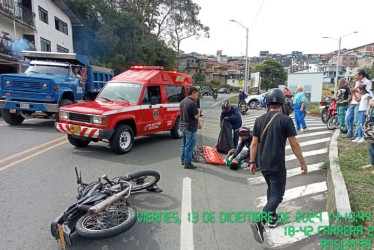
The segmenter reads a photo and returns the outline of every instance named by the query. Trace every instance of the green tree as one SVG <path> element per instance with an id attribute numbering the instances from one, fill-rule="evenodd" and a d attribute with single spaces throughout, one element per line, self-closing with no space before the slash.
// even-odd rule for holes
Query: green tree
<path id="1" fill-rule="evenodd" d="M 251 71 L 251 73 L 260 72 L 261 82 L 261 88 L 266 90 L 267 91 L 272 88 L 276 88 L 279 86 L 277 85 L 282 85 L 286 82 L 287 78 L 287 74 L 285 70 L 283 65 L 274 59 L 268 57 L 265 61 L 255 66 Z"/>
<path id="2" fill-rule="evenodd" d="M 221 83 L 217 80 L 211 80 L 210 82 L 215 88 L 219 88 L 220 84 Z"/>
<path id="3" fill-rule="evenodd" d="M 192 78 L 195 85 L 197 85 L 205 83 L 205 78 L 204 74 L 198 73 L 197 73 L 193 75 Z"/>
<path id="4" fill-rule="evenodd" d="M 365 71 L 369 76 L 369 80 L 373 79 L 374 77 L 374 62 L 372 65 L 368 67 L 368 66 L 363 68 L 364 71 L 365 69 Z"/>

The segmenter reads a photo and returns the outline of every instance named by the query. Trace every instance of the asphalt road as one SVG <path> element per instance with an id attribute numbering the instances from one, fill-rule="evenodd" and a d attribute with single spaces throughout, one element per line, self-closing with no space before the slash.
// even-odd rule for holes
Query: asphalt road
<path id="1" fill-rule="evenodd" d="M 1 140 L 0 161 L 0 249 L 61 249 L 50 233 L 50 222 L 75 199 L 76 193 L 75 166 L 81 170 L 84 181 L 94 180 L 106 173 L 110 178 L 141 170 L 151 169 L 160 172 L 161 178 L 159 185 L 164 191 L 160 193 L 141 192 L 132 196 L 131 204 L 138 212 L 147 211 L 176 211 L 184 221 L 182 225 L 174 223 L 138 223 L 128 231 L 118 236 L 104 240 L 87 240 L 74 236 L 72 249 L 234 249 L 319 249 L 317 237 L 288 242 L 282 241 L 276 245 L 277 237 L 260 245 L 254 240 L 248 223 L 238 223 L 224 222 L 225 214 L 219 212 L 240 211 L 261 211 L 261 197 L 266 195 L 266 184 L 253 182 L 249 178 L 262 177 L 258 172 L 254 177 L 245 170 L 232 171 L 224 166 L 216 166 L 199 163 L 197 170 L 185 170 L 180 164 L 181 140 L 173 140 L 168 132 L 137 138 L 131 152 L 125 155 L 114 155 L 105 143 L 91 143 L 87 148 L 77 149 L 68 143 L 65 136 L 55 131 L 52 120 L 29 119 L 19 126 L 8 126 L 0 117 L 0 136 Z M 230 96 L 220 93 L 217 100 L 207 96 L 202 99 L 203 117 L 203 128 L 199 133 L 198 145 L 216 145 L 219 129 L 220 101 Z M 282 204 L 280 209 L 284 211 L 325 211 L 325 191 L 294 198 Z M 287 189 L 325 181 L 325 171 L 319 169 L 305 176 L 296 175 L 289 178 Z M 198 223 L 185 223 L 187 218 L 186 212 L 191 210 L 201 215 L 205 211 L 215 213 L 215 223 L 204 223 L 200 215 Z M 243 117 L 243 123 L 250 126 L 254 121 L 253 117 L 261 115 L 264 111 L 252 110 Z M 326 142 L 316 142 L 311 145 L 306 145 L 303 150 L 314 152 L 326 148 Z M 320 153 L 306 158 L 308 165 L 323 162 L 326 153 Z M 325 134 L 320 136 L 301 137 L 300 142 L 327 138 Z M 297 161 L 290 158 L 287 164 L 289 169 L 298 167 Z M 326 128 L 320 128 L 306 133 L 326 131 Z M 291 150 L 287 150 L 287 154 L 292 155 Z"/>

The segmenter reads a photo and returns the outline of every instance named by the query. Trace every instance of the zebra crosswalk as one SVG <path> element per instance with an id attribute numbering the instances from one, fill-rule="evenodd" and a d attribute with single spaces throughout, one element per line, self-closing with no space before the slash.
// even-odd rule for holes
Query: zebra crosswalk
<path id="1" fill-rule="evenodd" d="M 291 227 L 297 228 L 302 227 L 304 228 L 309 227 L 313 229 L 308 235 L 316 235 L 318 226 L 322 226 L 329 225 L 328 214 L 325 210 L 327 190 L 326 180 L 322 172 L 318 175 L 318 171 L 322 171 L 323 162 L 327 155 L 328 151 L 327 147 L 332 135 L 333 130 L 328 130 L 326 126 L 319 117 L 311 117 L 307 116 L 305 119 L 307 126 L 307 131 L 299 133 L 296 137 L 302 149 L 303 154 L 308 166 L 308 175 L 301 175 L 301 170 L 296 157 L 293 153 L 289 144 L 287 142 L 286 149 L 287 185 L 283 200 L 277 211 L 286 211 L 296 215 L 296 212 L 302 212 L 302 209 L 321 213 L 322 219 L 312 223 L 297 223 L 291 215 L 290 223 L 279 223 L 277 227 L 273 229 L 266 229 L 265 240 L 270 248 L 274 248 L 290 246 L 309 237 L 302 232 L 294 232 L 293 237 L 285 236 L 285 232 Z M 250 186 L 263 186 L 263 192 L 258 194 L 253 204 L 260 209 L 264 207 L 267 201 L 266 192 L 267 188 L 265 180 L 259 172 L 253 177 L 246 178 Z M 261 111 L 242 117 L 243 126 L 250 127 L 252 130 L 256 119 L 265 113 Z"/>

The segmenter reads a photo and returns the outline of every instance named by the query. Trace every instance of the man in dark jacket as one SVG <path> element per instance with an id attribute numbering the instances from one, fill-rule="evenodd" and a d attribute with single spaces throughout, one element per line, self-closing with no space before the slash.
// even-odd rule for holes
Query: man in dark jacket
<path id="1" fill-rule="evenodd" d="M 239 105 L 242 101 L 245 101 L 245 99 L 247 96 L 244 92 L 244 91 L 245 90 L 241 89 L 238 91 L 240 92 L 238 96 L 238 107 Z"/>
<path id="2" fill-rule="evenodd" d="M 225 101 L 222 106 L 222 110 L 220 118 L 220 120 L 221 124 L 224 119 L 225 119 L 229 121 L 234 133 L 233 138 L 234 148 L 236 148 L 238 144 L 239 136 L 239 129 L 242 125 L 242 121 L 240 113 L 238 107 L 230 105 L 229 101 Z"/>

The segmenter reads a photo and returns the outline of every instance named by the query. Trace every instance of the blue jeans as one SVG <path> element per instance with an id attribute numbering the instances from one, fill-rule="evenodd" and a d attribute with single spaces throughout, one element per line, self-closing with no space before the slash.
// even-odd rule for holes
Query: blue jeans
<path id="1" fill-rule="evenodd" d="M 273 216 L 277 215 L 276 214 L 276 210 L 280 203 L 282 202 L 285 191 L 286 181 L 286 171 L 280 172 L 266 171 L 262 171 L 262 175 L 263 175 L 266 181 L 268 187 L 267 192 L 267 203 L 263 209 L 264 212 L 273 212 Z"/>
<path id="2" fill-rule="evenodd" d="M 338 117 L 340 126 L 345 127 L 346 114 L 346 110 L 348 106 L 346 105 L 340 105 L 337 107 L 338 111 Z"/>
<path id="3" fill-rule="evenodd" d="M 368 143 L 369 150 L 370 156 L 370 161 L 371 165 L 374 165 L 374 143 Z M 374 117 L 371 117 L 370 120 L 370 122 L 374 123 Z"/>
<path id="4" fill-rule="evenodd" d="M 353 135 L 353 127 L 354 123 L 357 124 L 358 116 L 358 111 L 359 105 L 355 105 L 357 106 L 349 106 L 346 114 L 347 132 L 347 134 Z M 356 132 L 355 135 L 356 136 L 357 136 Z"/>
<path id="5" fill-rule="evenodd" d="M 183 129 L 183 142 L 181 159 L 186 163 L 191 163 L 193 152 L 197 139 L 197 132 L 192 132 L 186 129 Z"/>
<path id="6" fill-rule="evenodd" d="M 359 111 L 358 116 L 358 121 L 356 126 L 356 130 L 355 135 L 356 133 L 358 138 L 363 138 L 363 125 L 366 119 L 366 114 L 365 116 L 366 111 Z"/>
<path id="7" fill-rule="evenodd" d="M 296 127 L 297 130 L 300 130 L 300 124 L 304 130 L 305 129 L 307 128 L 304 118 L 304 114 L 306 106 L 304 106 L 304 110 L 302 111 L 300 111 L 301 105 L 303 104 L 294 104 L 295 119 Z"/>

